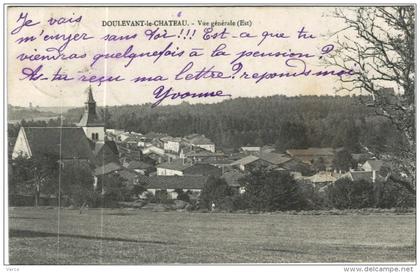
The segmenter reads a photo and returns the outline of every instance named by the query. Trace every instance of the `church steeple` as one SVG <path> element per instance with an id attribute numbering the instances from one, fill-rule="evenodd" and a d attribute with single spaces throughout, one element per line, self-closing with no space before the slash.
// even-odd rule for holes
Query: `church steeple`
<path id="1" fill-rule="evenodd" d="M 96 102 L 93 97 L 92 93 L 92 89 L 90 85 L 88 88 L 88 99 L 86 103 L 95 103 L 96 105 Z"/>
<path id="2" fill-rule="evenodd" d="M 80 127 L 82 127 L 85 132 L 87 137 L 94 141 L 104 141 L 104 123 L 101 118 L 97 115 L 96 110 L 96 102 L 94 99 L 91 86 L 89 86 L 87 90 L 88 91 L 87 100 L 85 103 L 85 109 L 82 117 L 80 121 L 77 125 Z"/>
<path id="3" fill-rule="evenodd" d="M 87 111 L 89 116 L 96 116 L 96 102 L 93 97 L 92 90 L 91 86 L 89 86 L 88 91 L 88 97 L 86 102 L 85 103 L 85 111 Z"/>

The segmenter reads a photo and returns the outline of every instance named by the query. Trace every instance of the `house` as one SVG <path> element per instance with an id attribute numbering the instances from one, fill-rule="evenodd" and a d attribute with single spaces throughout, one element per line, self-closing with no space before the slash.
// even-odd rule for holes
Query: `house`
<path id="1" fill-rule="evenodd" d="M 194 162 L 200 162 L 204 160 L 215 159 L 220 159 L 225 157 L 225 154 L 221 152 L 212 152 L 203 148 L 199 147 L 183 147 L 180 152 L 179 155 L 180 158 L 185 158 L 189 159 Z"/>
<path id="2" fill-rule="evenodd" d="M 261 151 L 261 147 L 257 146 L 244 146 L 240 148 L 240 151 L 244 152 L 248 154 L 252 154 L 256 155 L 260 153 Z"/>
<path id="3" fill-rule="evenodd" d="M 148 154 L 152 153 L 163 156 L 164 154 L 165 156 L 165 150 L 156 146 L 152 145 L 147 147 L 143 149 L 142 148 L 142 152 L 144 155 L 148 155 Z"/>
<path id="4" fill-rule="evenodd" d="M 326 166 L 329 167 L 331 166 L 335 156 L 335 153 L 341 150 L 341 148 L 336 149 L 332 148 L 310 148 L 306 149 L 289 149 L 285 152 L 293 158 L 298 159 L 303 162 L 308 164 L 312 164 L 317 159 L 321 158 Z"/>
<path id="5" fill-rule="evenodd" d="M 349 172 L 343 175 L 343 177 L 347 177 L 351 179 L 353 181 L 364 180 L 370 182 L 375 182 L 381 177 L 377 175 L 376 172 L 372 171 L 349 171 Z"/>
<path id="6" fill-rule="evenodd" d="M 312 183 L 315 186 L 319 188 L 333 183 L 338 179 L 338 177 L 332 173 L 327 171 L 322 171 L 310 176 L 302 176 L 298 179 L 301 180 Z"/>
<path id="7" fill-rule="evenodd" d="M 134 160 L 127 163 L 123 164 L 124 167 L 135 172 L 143 175 L 147 175 L 149 173 L 154 170 L 154 166 L 151 164 L 141 161 Z"/>
<path id="8" fill-rule="evenodd" d="M 154 176 L 150 177 L 142 176 L 139 179 L 139 183 L 145 184 L 147 191 L 155 195 L 163 194 L 172 199 L 176 199 L 179 191 L 182 191 L 188 193 L 192 199 L 197 199 L 209 177 L 201 176 Z"/>
<path id="9" fill-rule="evenodd" d="M 184 175 L 183 171 L 193 165 L 190 163 L 186 163 L 185 160 L 181 159 L 177 159 L 169 162 L 162 163 L 156 166 L 157 172 L 157 176 L 182 176 Z"/>
<path id="10" fill-rule="evenodd" d="M 127 160 L 141 160 L 143 156 L 141 149 L 132 146 L 130 147 L 126 144 L 120 142 L 116 145 L 119 153 L 119 157 L 124 159 Z"/>
<path id="11" fill-rule="evenodd" d="M 235 160 L 229 158 L 225 158 L 219 159 L 207 158 L 209 159 L 204 159 L 200 162 L 203 163 L 205 163 L 218 167 L 222 169 L 222 173 L 224 169 L 230 169 L 232 165 L 232 164 Z"/>
<path id="12" fill-rule="evenodd" d="M 124 133 L 124 131 L 123 130 L 111 129 L 106 129 L 105 132 L 105 136 L 106 134 L 107 138 L 113 141 L 117 141 L 118 140 L 118 136 Z"/>
<path id="13" fill-rule="evenodd" d="M 209 176 L 220 177 L 222 174 L 222 169 L 212 165 L 204 163 L 197 163 L 183 170 L 183 175 L 186 176 L 196 175 L 205 176 Z"/>
<path id="14" fill-rule="evenodd" d="M 379 176 L 382 167 L 386 167 L 387 165 L 384 161 L 380 160 L 367 160 L 362 166 L 362 168 L 364 171 L 371 172 L 372 180 L 374 183 L 380 175 Z"/>
<path id="15" fill-rule="evenodd" d="M 381 167 L 384 166 L 384 162 L 381 160 L 368 160 L 362 165 L 362 169 L 365 171 L 376 171 L 376 172 L 380 171 Z"/>
<path id="16" fill-rule="evenodd" d="M 236 160 L 230 165 L 238 167 L 241 171 L 248 171 L 256 167 L 261 165 L 262 167 L 264 164 L 264 162 L 257 157 L 252 155 L 250 155 L 243 158 Z M 257 164 L 260 163 L 262 164 Z"/>
<path id="17" fill-rule="evenodd" d="M 232 163 L 232 166 L 237 166 L 240 170 L 244 171 L 248 171 L 254 168 L 258 168 L 262 167 L 265 168 L 269 167 L 276 168 L 282 167 L 282 165 L 292 160 L 291 158 L 283 154 L 273 153 L 261 153 L 258 156 L 252 155 L 247 156 L 236 161 Z"/>
<path id="18" fill-rule="evenodd" d="M 177 137 L 178 138 L 168 137 L 161 138 L 161 140 L 163 143 L 164 151 L 167 152 L 178 154 L 180 151 L 182 140 L 181 138 Z"/>
<path id="19" fill-rule="evenodd" d="M 283 154 L 282 154 L 270 152 L 268 153 L 261 153 L 258 157 L 263 160 L 275 166 L 279 166 L 293 159 L 290 158 L 290 157 Z"/>
<path id="20" fill-rule="evenodd" d="M 152 139 L 148 138 L 144 136 L 142 136 L 139 140 L 137 144 L 138 147 L 145 148 L 151 146 L 152 146 Z"/>
<path id="21" fill-rule="evenodd" d="M 166 137 L 168 136 L 167 134 L 151 132 L 147 132 L 149 133 L 144 134 L 143 138 L 144 137 L 151 140 L 150 143 L 151 144 L 155 146 L 163 149 L 164 145 L 164 143 L 161 139 Z"/>
<path id="22" fill-rule="evenodd" d="M 120 164 L 113 162 L 106 164 L 98 167 L 93 170 L 94 180 L 94 187 L 95 189 L 101 186 L 98 185 L 99 178 L 103 177 L 104 176 L 116 174 L 117 172 L 118 171 L 122 169 L 122 167 Z M 103 187 L 102 190 L 104 190 Z"/>
<path id="23" fill-rule="evenodd" d="M 204 136 L 204 135 L 193 134 L 185 137 L 185 141 L 189 144 L 194 147 L 199 147 L 213 153 L 215 152 L 215 144 L 209 139 Z"/>
<path id="24" fill-rule="evenodd" d="M 117 140 L 121 142 L 123 142 L 131 137 L 131 136 L 130 132 L 125 132 L 123 133 L 119 135 L 118 134 Z"/>
<path id="25" fill-rule="evenodd" d="M 133 171 L 126 168 L 116 163 L 112 162 L 105 165 L 95 168 L 94 173 L 94 186 L 96 189 L 99 185 L 98 184 L 99 179 L 105 176 L 116 176 L 121 178 L 125 183 L 125 184 L 128 188 L 132 188 L 134 185 L 138 184 L 138 174 L 137 174 Z"/>

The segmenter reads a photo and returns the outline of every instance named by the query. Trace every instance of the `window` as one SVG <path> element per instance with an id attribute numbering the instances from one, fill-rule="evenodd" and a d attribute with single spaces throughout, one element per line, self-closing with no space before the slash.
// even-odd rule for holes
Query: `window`
<path id="1" fill-rule="evenodd" d="M 99 134 L 97 133 L 92 133 L 92 140 L 98 140 L 99 138 Z"/>

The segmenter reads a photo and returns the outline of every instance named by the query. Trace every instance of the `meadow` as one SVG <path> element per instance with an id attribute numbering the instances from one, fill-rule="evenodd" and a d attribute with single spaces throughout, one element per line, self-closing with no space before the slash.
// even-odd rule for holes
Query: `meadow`
<path id="1" fill-rule="evenodd" d="M 9 264 L 157 264 L 190 263 L 334 263 L 415 262 L 415 214 L 382 213 L 337 215 L 295 215 L 284 213 L 266 213 L 258 214 L 236 213 L 200 213 L 171 211 L 167 212 L 155 212 L 150 210 L 110 209 L 90 209 L 79 214 L 79 210 L 34 208 L 9 208 Z"/>

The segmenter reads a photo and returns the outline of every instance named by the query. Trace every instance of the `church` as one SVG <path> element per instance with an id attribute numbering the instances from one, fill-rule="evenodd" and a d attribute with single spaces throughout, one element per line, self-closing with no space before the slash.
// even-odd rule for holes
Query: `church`
<path id="1" fill-rule="evenodd" d="M 63 167 L 74 162 L 88 164 L 92 168 L 100 167 L 112 162 L 119 164 L 118 151 L 115 142 L 107 140 L 105 134 L 105 124 L 102 118 L 98 114 L 96 110 L 96 101 L 94 100 L 91 87 L 87 90 L 88 95 L 85 104 L 84 112 L 79 122 L 75 127 L 21 127 L 16 140 L 12 155 L 12 159 L 21 156 L 29 158 L 33 157 L 50 156 L 58 158 Z"/>

